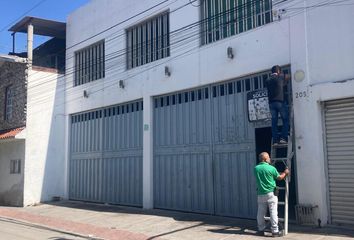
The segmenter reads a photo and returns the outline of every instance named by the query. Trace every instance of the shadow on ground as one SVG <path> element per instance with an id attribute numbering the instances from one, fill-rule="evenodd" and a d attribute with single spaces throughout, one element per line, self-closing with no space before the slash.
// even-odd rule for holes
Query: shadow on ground
<path id="1" fill-rule="evenodd" d="M 134 214 L 156 216 L 167 217 L 172 218 L 177 221 L 196 222 L 196 224 L 160 234 L 149 238 L 148 240 L 152 240 L 156 238 L 202 226 L 210 228 L 206 231 L 227 235 L 231 234 L 248 235 L 256 235 L 256 220 L 216 216 L 204 214 L 198 214 L 156 209 L 146 210 L 141 208 L 124 206 L 108 205 L 71 201 L 60 201 L 58 202 L 51 202 L 46 204 L 55 206 L 101 212 L 127 214 Z M 354 226 L 350 226 L 345 228 L 335 227 L 330 227 L 320 228 L 312 226 L 302 226 L 294 224 L 289 225 L 289 232 L 297 234 L 306 234 L 326 236 L 345 237 L 354 237 Z M 266 236 L 270 235 L 266 232 Z"/>

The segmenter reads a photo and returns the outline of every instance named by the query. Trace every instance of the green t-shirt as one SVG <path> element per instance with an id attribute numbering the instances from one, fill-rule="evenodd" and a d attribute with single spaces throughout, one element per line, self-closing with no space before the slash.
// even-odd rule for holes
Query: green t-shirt
<path id="1" fill-rule="evenodd" d="M 279 174 L 276 168 L 266 162 L 260 162 L 254 169 L 254 173 L 256 177 L 256 179 L 258 190 L 258 195 L 264 195 L 268 193 L 273 192 L 275 187 L 276 187 L 276 180 L 279 176 Z"/>

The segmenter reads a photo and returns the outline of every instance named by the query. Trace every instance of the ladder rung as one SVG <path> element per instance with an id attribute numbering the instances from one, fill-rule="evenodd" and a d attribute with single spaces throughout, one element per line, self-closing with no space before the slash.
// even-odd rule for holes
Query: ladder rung
<path id="1" fill-rule="evenodd" d="M 278 202 L 278 205 L 285 205 L 285 202 Z"/>
<path id="2" fill-rule="evenodd" d="M 279 162 L 287 164 L 288 162 L 287 158 L 274 158 L 270 161 L 272 161 L 272 164 L 278 163 Z"/>
<path id="3" fill-rule="evenodd" d="M 288 143 L 284 144 L 276 144 L 274 145 L 273 143 L 272 147 L 277 148 L 287 148 L 288 147 Z"/>
<path id="4" fill-rule="evenodd" d="M 284 222 L 284 218 L 279 218 L 277 219 L 281 222 Z M 264 218 L 266 221 L 270 221 L 270 217 L 266 217 Z"/>
<path id="5" fill-rule="evenodd" d="M 286 157 L 282 158 L 276 158 L 270 159 L 274 162 L 276 162 L 283 161 L 281 162 L 286 161 L 289 159 Z"/>
<path id="6" fill-rule="evenodd" d="M 276 187 L 280 190 L 285 190 L 287 188 L 283 187 Z"/>

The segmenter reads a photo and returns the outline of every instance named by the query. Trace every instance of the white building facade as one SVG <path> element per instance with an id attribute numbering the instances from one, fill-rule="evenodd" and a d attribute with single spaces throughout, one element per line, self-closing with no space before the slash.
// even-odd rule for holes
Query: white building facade
<path id="1" fill-rule="evenodd" d="M 324 224 L 354 224 L 354 193 L 350 186 L 354 179 L 350 176 L 354 168 L 353 150 L 354 94 L 354 28 L 350 25 L 354 18 L 354 6 L 317 0 L 305 1 L 219 1 L 215 0 L 195 1 L 147 1 L 93 0 L 69 16 L 67 23 L 67 39 L 65 105 L 66 162 L 63 166 L 67 166 L 64 176 L 66 198 L 77 200 L 187 211 L 237 217 L 254 218 L 256 213 L 256 193 L 253 175 L 257 152 L 266 145 L 261 141 L 272 137 L 257 134 L 258 129 L 271 127 L 267 123 L 256 125 L 247 120 L 246 92 L 262 88 L 271 66 L 279 65 L 292 74 L 292 99 L 294 111 L 296 160 L 294 166 L 294 203 L 316 206 L 316 218 Z"/>

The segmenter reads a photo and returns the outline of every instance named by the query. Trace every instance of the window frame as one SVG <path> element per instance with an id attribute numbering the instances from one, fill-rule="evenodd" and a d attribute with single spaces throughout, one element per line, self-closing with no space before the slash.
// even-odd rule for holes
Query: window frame
<path id="1" fill-rule="evenodd" d="M 5 99 L 4 116 L 4 120 L 6 121 L 10 121 L 13 117 L 14 98 L 15 98 L 14 92 L 13 85 L 8 85 L 5 89 Z M 11 90 L 11 104 L 9 104 L 9 90 Z"/>
<path id="2" fill-rule="evenodd" d="M 273 8 L 272 0 L 203 0 L 199 9 L 201 22 L 200 35 L 200 46 L 206 45 L 249 31 L 273 22 L 272 10 Z"/>
<path id="3" fill-rule="evenodd" d="M 146 19 L 125 29 L 126 47 L 125 46 L 126 52 L 126 70 L 130 70 L 165 58 L 170 57 L 170 10 L 168 9 Z M 156 31 L 156 27 L 160 30 L 161 31 Z"/>
<path id="4" fill-rule="evenodd" d="M 21 159 L 11 159 L 10 162 L 10 174 L 21 174 Z"/>
<path id="5" fill-rule="evenodd" d="M 105 53 L 105 48 L 106 46 L 105 39 L 103 39 L 77 50 L 73 52 L 74 58 L 74 75 L 73 86 L 75 87 L 89 83 L 100 79 L 105 78 L 105 64 L 106 58 Z"/>

